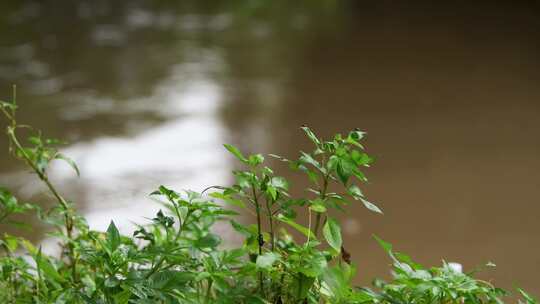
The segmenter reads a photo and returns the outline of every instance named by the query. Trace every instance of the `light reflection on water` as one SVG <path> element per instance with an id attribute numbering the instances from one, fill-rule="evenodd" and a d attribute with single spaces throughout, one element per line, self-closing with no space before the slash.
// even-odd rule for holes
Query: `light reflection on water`
<path id="1" fill-rule="evenodd" d="M 76 178 L 72 169 L 65 165 L 54 164 L 49 173 L 52 179 L 66 191 L 68 197 L 76 197 L 79 203 L 84 202 L 80 209 L 92 229 L 105 230 L 112 219 L 123 233 L 130 234 L 134 228 L 133 223 L 142 223 L 162 207 L 147 196 L 161 184 L 170 188 L 200 191 L 209 185 L 222 185 L 229 182 L 231 167 L 221 143 L 229 136 L 219 116 L 223 102 L 222 87 L 207 75 L 223 68 L 216 56 L 204 57 L 202 61 L 176 65 L 171 68 L 171 75 L 156 86 L 153 94 L 142 98 L 134 98 L 128 103 L 116 104 L 110 100 L 99 100 L 95 97 L 87 96 L 63 107 L 59 114 L 66 120 L 76 120 L 91 117 L 103 112 L 124 115 L 153 112 L 166 120 L 162 123 L 148 127 L 143 122 L 131 121 L 129 126 L 132 136 L 113 136 L 100 137 L 65 147 L 62 151 L 76 162 L 82 174 Z M 27 174 L 16 173 L 1 177 L 3 181 L 16 180 L 26 183 L 20 191 L 27 197 L 37 196 L 43 189 L 38 182 L 27 183 Z M 53 245 L 46 240 L 45 250 L 51 251 Z"/>
<path id="2" fill-rule="evenodd" d="M 161 110 L 169 110 L 169 120 L 155 127 L 147 129 L 132 137 L 101 137 L 86 143 L 79 143 L 65 149 L 65 153 L 71 156 L 78 163 L 83 174 L 77 185 L 90 191 L 83 194 L 86 205 L 92 206 L 86 213 L 91 227 L 102 229 L 113 219 L 123 226 L 130 221 L 136 221 L 155 212 L 156 206 L 149 203 L 147 195 L 162 183 L 174 189 L 186 189 L 201 190 L 209 183 L 219 184 L 227 180 L 225 176 L 230 170 L 228 163 L 224 161 L 220 142 L 227 137 L 224 129 L 217 115 L 221 102 L 218 90 L 214 84 L 203 80 L 191 82 L 189 89 L 184 92 L 172 88 Z M 52 176 L 61 183 L 70 182 L 65 180 L 73 175 L 68 169 L 60 171 L 52 171 Z"/>

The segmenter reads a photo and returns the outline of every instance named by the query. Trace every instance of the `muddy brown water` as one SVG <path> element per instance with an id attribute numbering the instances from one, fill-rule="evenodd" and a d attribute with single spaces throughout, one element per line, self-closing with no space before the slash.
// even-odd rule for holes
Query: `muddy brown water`
<path id="1" fill-rule="evenodd" d="M 56 182 L 74 200 L 93 228 L 104 229 L 112 218 L 128 232 L 130 222 L 143 220 L 158 208 L 146 195 L 159 184 L 201 190 L 205 185 L 229 183 L 235 164 L 220 145 L 231 142 L 250 152 L 274 153 L 292 157 L 309 146 L 297 127 L 306 123 L 324 136 L 358 127 L 369 132 L 366 145 L 378 162 L 367 172 L 371 182 L 362 188 L 385 212 L 384 217 L 371 214 L 359 205 L 353 205 L 348 213 L 339 215 L 343 222 L 345 243 L 359 267 L 359 283 L 369 284 L 370 278 L 386 276 L 389 262 L 370 236 L 375 233 L 424 264 L 439 264 L 442 259 L 462 263 L 467 270 L 492 260 L 498 268 L 481 276 L 509 288 L 517 284 L 540 295 L 535 276 L 540 268 L 539 210 L 540 190 L 540 130 L 539 7 L 523 4 L 471 3 L 397 5 L 386 2 L 353 2 L 307 1 L 294 4 L 273 2 L 205 3 L 187 1 L 180 4 L 114 1 L 76 1 L 61 5 L 44 2 L 4 1 L 0 5 L 0 95 L 8 99 L 12 82 L 19 86 L 20 120 L 40 128 L 52 136 L 70 140 L 64 151 L 80 164 L 82 176 L 77 180 L 65 165 L 55 164 L 50 172 Z M 0 181 L 24 197 L 47 201 L 28 172 L 9 158 L 4 137 L 0 141 Z M 299 189 L 307 183 L 300 176 L 280 170 Z M 40 226 L 33 233 L 21 232 L 37 241 L 48 242 Z"/>

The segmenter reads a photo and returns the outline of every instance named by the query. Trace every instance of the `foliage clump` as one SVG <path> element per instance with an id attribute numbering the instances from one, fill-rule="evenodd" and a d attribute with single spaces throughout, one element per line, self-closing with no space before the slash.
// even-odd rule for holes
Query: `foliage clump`
<path id="1" fill-rule="evenodd" d="M 343 244 L 339 222 L 332 215 L 335 210 L 342 210 L 350 203 L 357 201 L 373 212 L 382 213 L 381 209 L 366 199 L 358 185 L 368 180 L 362 170 L 373 163 L 373 159 L 366 153 L 362 144 L 365 133 L 355 129 L 344 136 L 337 133 L 331 140 L 322 140 L 307 127 L 301 127 L 313 144 L 313 151 L 300 153 L 299 159 L 291 160 L 275 155 L 270 156 L 288 163 L 291 169 L 304 173 L 311 184 L 305 197 L 294 197 L 290 194 L 288 181 L 264 163 L 265 158 L 262 154 L 245 155 L 234 146 L 224 145 L 246 168 L 234 171 L 235 183 L 229 186 L 211 186 L 200 193 L 192 191 L 178 191 L 162 186 L 150 195 L 162 200 L 163 207 L 150 222 L 139 225 L 132 236 L 121 235 L 113 221 L 105 232 L 90 230 L 83 217 L 78 215 L 73 204 L 58 192 L 48 177 L 48 168 L 51 160 L 64 159 L 79 173 L 75 163 L 58 151 L 59 141 L 43 138 L 39 132 L 30 136 L 28 142 L 21 142 L 17 132 L 26 127 L 18 124 L 16 118 L 17 105 L 14 97 L 11 102 L 0 102 L 0 110 L 7 120 L 7 134 L 12 154 L 27 164 L 45 185 L 56 201 L 54 208 L 45 210 L 34 204 L 20 202 L 6 189 L 0 188 L 0 223 L 10 225 L 14 214 L 36 211 L 41 220 L 54 227 L 51 236 L 58 240 L 62 248 L 60 256 L 48 256 L 38 247 L 21 237 L 7 234 L 0 237 L 0 246 L 4 249 L 0 259 L 0 303 L 201 303 L 325 303 L 338 304 L 371 303 L 502 303 L 507 292 L 446 265 L 426 269 L 403 254 L 394 252 L 388 243 L 377 239 L 392 260 L 394 279 L 389 282 L 375 280 L 373 289 L 353 286 L 355 267 Z M 217 221 L 229 221 L 233 228 L 245 238 L 243 244 L 237 248 L 225 249 L 221 246 L 222 240 L 211 228 Z M 228 205 L 244 209 L 254 217 L 254 225 L 244 225 L 235 220 L 236 212 Z M 297 217 L 298 210 L 305 210 L 307 226 L 300 224 Z M 519 289 L 523 299 L 520 303 L 537 303 L 527 294 Z"/>

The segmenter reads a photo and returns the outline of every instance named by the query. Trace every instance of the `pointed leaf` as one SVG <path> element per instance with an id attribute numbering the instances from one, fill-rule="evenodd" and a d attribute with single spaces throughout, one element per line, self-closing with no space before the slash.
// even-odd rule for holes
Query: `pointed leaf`
<path id="1" fill-rule="evenodd" d="M 228 144 L 224 144 L 224 147 L 239 160 L 245 163 L 249 162 L 248 161 L 237 147 Z"/>
<path id="2" fill-rule="evenodd" d="M 112 220 L 107 230 L 107 242 L 111 251 L 115 251 L 121 243 L 121 238 L 118 230 L 113 221 Z"/>
<path id="3" fill-rule="evenodd" d="M 310 128 L 306 126 L 302 126 L 301 128 L 306 134 L 311 141 L 317 145 L 320 145 L 320 141 L 314 133 Z"/>
<path id="4" fill-rule="evenodd" d="M 363 198 L 364 196 L 361 190 L 358 186 L 354 185 L 350 185 L 347 190 L 348 190 L 348 193 L 353 197 L 358 200 L 359 199 Z"/>
<path id="5" fill-rule="evenodd" d="M 264 162 L 264 156 L 261 154 L 256 154 L 254 155 L 250 155 L 248 161 L 249 165 L 252 166 L 256 166 Z"/>
<path id="6" fill-rule="evenodd" d="M 363 203 L 366 208 L 374 212 L 378 213 L 383 214 L 382 210 L 374 204 L 362 198 L 359 199 L 363 202 Z"/>
<path id="7" fill-rule="evenodd" d="M 341 250 L 342 242 L 341 229 L 337 221 L 332 218 L 328 218 L 323 228 L 323 234 L 328 243 L 332 248 L 338 252 L 342 251 Z"/>

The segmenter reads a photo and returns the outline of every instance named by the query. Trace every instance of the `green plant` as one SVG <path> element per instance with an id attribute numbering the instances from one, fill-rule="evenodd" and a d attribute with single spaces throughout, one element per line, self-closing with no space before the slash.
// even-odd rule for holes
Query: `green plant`
<path id="1" fill-rule="evenodd" d="M 505 296 L 508 293 L 502 289 L 494 287 L 491 283 L 475 279 L 469 275 L 455 269 L 448 264 L 444 262 L 442 267 L 434 267 L 427 269 L 421 265 L 414 262 L 408 256 L 398 252 L 393 251 L 392 246 L 377 237 L 376 239 L 385 250 L 391 258 L 393 263 L 393 281 L 388 283 L 381 280 L 376 280 L 375 285 L 381 289 L 381 293 L 374 295 L 381 303 L 502 303 L 501 297 Z M 489 262 L 486 266 L 490 267 L 495 266 Z"/>
<path id="2" fill-rule="evenodd" d="M 61 256 L 48 256 L 22 237 L 5 234 L 0 238 L 4 253 L 0 258 L 0 303 L 212 303 L 330 303 L 334 304 L 363 303 L 501 303 L 506 292 L 489 284 L 453 270 L 448 265 L 438 268 L 425 269 L 404 255 L 393 251 L 389 244 L 378 240 L 392 258 L 395 277 L 391 282 L 376 281 L 375 289 L 354 287 L 355 268 L 343 244 L 339 222 L 331 215 L 357 200 L 372 212 L 383 213 L 380 209 L 365 198 L 358 185 L 367 180 L 361 169 L 368 167 L 374 160 L 365 152 L 361 142 L 366 134 L 356 129 L 343 136 L 338 134 L 330 140 L 322 140 L 307 127 L 301 127 L 313 144 L 313 150 L 294 160 L 272 155 L 306 176 L 311 184 L 304 197 L 293 197 L 289 192 L 289 182 L 264 164 L 265 158 L 262 154 L 245 155 L 234 146 L 224 145 L 244 166 L 243 170 L 234 171 L 235 183 L 230 186 L 212 186 L 199 193 L 191 191 L 176 191 L 162 186 L 150 195 L 161 201 L 163 207 L 150 222 L 138 226 L 132 236 L 121 235 L 112 221 L 106 232 L 91 230 L 70 201 L 64 198 L 49 179 L 47 173 L 50 162 L 57 159 L 65 160 L 78 172 L 76 165 L 58 151 L 59 141 L 44 138 L 32 129 L 18 124 L 16 117 L 17 104 L 14 97 L 12 102 L 0 102 L 0 110 L 7 120 L 7 132 L 11 153 L 29 166 L 56 200 L 56 205 L 45 211 L 35 205 L 19 202 L 8 190 L 0 189 L 0 222 L 9 221 L 12 214 L 37 210 L 38 217 L 55 228 L 51 234 L 62 244 Z M 217 221 L 227 221 L 246 239 L 239 248 L 225 249 L 221 245 L 222 239 L 211 229 Z M 255 224 L 243 225 L 235 220 L 236 212 L 224 207 L 228 205 L 244 209 L 254 217 Z M 297 210 L 306 210 L 307 227 L 297 220 Z M 27 143 L 19 139 L 19 130 L 33 133 Z M 536 303 L 529 295 L 520 290 L 525 303 Z"/>

